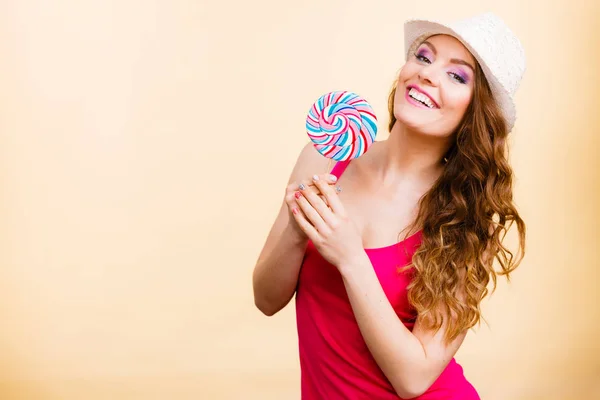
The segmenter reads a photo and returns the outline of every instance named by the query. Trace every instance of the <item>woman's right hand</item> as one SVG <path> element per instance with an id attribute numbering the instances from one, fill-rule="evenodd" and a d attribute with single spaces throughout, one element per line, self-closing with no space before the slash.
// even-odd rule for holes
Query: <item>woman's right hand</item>
<path id="1" fill-rule="evenodd" d="M 308 240 L 307 236 L 297 223 L 295 218 L 292 213 L 293 208 L 297 208 L 298 212 L 302 212 L 295 198 L 295 193 L 300 191 L 300 185 L 302 184 L 307 188 L 316 189 L 320 198 L 327 204 L 327 200 L 319 191 L 313 180 L 313 176 L 311 178 L 296 182 L 292 182 L 286 189 L 285 201 L 288 207 L 289 219 L 288 227 L 299 239 Z M 316 174 L 320 180 L 326 180 L 331 186 L 336 185 L 337 177 L 331 174 Z M 338 191 L 341 190 L 338 186 Z"/>

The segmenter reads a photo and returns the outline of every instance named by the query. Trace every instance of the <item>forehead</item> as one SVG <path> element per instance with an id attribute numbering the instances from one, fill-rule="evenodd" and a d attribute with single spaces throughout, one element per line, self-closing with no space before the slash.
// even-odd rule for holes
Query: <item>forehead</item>
<path id="1" fill-rule="evenodd" d="M 474 58 L 467 48 L 455 37 L 448 35 L 441 34 L 429 37 L 424 41 L 431 43 L 435 48 L 439 56 L 441 54 L 449 58 L 458 58 L 472 63 L 476 62 Z M 422 43 L 421 46 L 425 46 Z"/>

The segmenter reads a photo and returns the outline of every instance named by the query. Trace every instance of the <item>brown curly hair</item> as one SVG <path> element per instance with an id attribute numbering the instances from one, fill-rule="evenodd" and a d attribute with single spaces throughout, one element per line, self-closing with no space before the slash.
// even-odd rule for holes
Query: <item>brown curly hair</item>
<path id="1" fill-rule="evenodd" d="M 412 262 L 401 270 L 410 271 L 412 278 L 408 288 L 408 300 L 425 326 L 438 331 L 444 321 L 444 315 L 449 315 L 445 339 L 448 343 L 456 338 L 461 332 L 478 324 L 482 318 L 480 303 L 488 294 L 488 283 L 493 280 L 493 292 L 496 288 L 497 276 L 505 276 L 509 280 L 511 272 L 519 265 L 525 254 L 525 224 L 519 215 L 513 202 L 513 173 L 508 161 L 507 125 L 494 99 L 481 67 L 477 63 L 476 68 L 473 97 L 459 126 L 454 133 L 454 142 L 446 154 L 444 170 L 432 187 L 420 200 L 418 215 L 409 230 L 417 226 L 421 226 L 421 244 L 412 257 Z M 518 228 L 519 248 L 517 257 L 501 243 L 514 222 Z M 388 99 L 388 108 L 390 116 L 389 131 L 397 121 L 394 115 L 394 99 L 397 83 L 396 79 Z M 499 264 L 498 270 L 493 266 L 496 259 Z"/>

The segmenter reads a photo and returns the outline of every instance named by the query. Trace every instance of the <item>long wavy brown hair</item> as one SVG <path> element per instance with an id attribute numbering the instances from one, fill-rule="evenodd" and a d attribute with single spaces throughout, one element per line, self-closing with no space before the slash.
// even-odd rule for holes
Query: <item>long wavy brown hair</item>
<path id="1" fill-rule="evenodd" d="M 409 229 L 421 226 L 422 240 L 409 265 L 402 269 L 413 274 L 408 289 L 408 300 L 425 326 L 437 331 L 445 322 L 446 328 L 445 340 L 449 342 L 456 338 L 461 332 L 478 324 L 482 318 L 480 304 L 488 294 L 490 279 L 493 283 L 492 293 L 496 288 L 497 276 L 504 276 L 509 280 L 510 274 L 520 263 L 525 253 L 525 225 L 513 202 L 513 172 L 508 161 L 507 125 L 499 108 L 493 98 L 491 90 L 478 63 L 476 67 L 473 97 L 461 122 L 453 135 L 455 139 L 445 156 L 443 173 L 429 191 L 420 199 L 418 215 Z M 518 230 L 519 248 L 516 256 L 502 242 L 509 229 L 515 223 Z M 389 128 L 390 132 L 396 121 L 394 114 L 394 99 L 397 83 L 396 79 L 388 99 L 390 119 Z M 448 320 L 444 321 L 444 315 L 449 316 Z"/>

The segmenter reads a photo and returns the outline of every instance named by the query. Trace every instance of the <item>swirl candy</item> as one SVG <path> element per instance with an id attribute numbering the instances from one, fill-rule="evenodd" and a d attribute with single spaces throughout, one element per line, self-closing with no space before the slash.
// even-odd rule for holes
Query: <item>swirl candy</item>
<path id="1" fill-rule="evenodd" d="M 328 158 L 338 161 L 343 161 L 356 158 L 364 154 L 375 140 L 377 130 L 375 113 L 370 105 L 365 100 L 354 93 L 346 91 L 336 91 L 325 94 L 318 99 L 309 110 L 306 121 L 307 134 L 320 154 Z"/>

